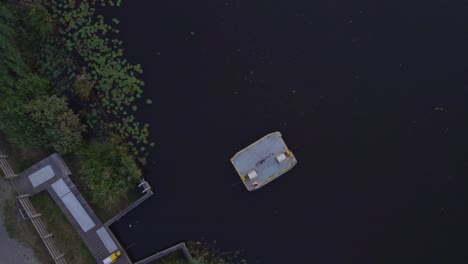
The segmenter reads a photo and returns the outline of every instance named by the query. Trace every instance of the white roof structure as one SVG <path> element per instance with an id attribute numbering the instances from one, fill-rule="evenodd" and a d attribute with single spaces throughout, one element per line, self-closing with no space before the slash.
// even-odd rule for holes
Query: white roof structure
<path id="1" fill-rule="evenodd" d="M 54 177 L 56 175 L 55 174 L 50 165 L 48 165 L 28 176 L 31 183 L 33 187 L 36 187 L 50 179 Z"/>
<path id="2" fill-rule="evenodd" d="M 110 253 L 111 253 L 117 250 L 118 248 L 114 241 L 113 241 L 105 227 L 102 227 L 96 231 L 97 234 L 101 240 L 108 251 Z"/>
<path id="3" fill-rule="evenodd" d="M 84 232 L 88 231 L 95 226 L 95 224 L 83 207 L 77 199 L 73 192 L 70 190 L 63 180 L 64 179 L 59 179 L 51 185 L 53 189 L 61 200 L 65 206 Z"/>

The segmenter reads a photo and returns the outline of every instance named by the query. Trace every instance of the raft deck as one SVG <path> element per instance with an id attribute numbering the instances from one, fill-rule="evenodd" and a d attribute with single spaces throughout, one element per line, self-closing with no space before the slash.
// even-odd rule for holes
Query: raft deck
<path id="1" fill-rule="evenodd" d="M 293 154 L 287 147 L 280 132 L 274 132 L 269 134 L 240 151 L 231 158 L 231 161 L 249 192 L 258 189 L 262 187 L 285 173 L 295 166 L 297 162 Z"/>

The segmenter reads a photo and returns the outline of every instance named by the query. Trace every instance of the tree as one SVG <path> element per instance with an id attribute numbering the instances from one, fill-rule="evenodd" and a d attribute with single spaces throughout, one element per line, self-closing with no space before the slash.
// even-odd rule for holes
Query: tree
<path id="1" fill-rule="evenodd" d="M 37 126 L 30 119 L 25 108 L 29 102 L 39 96 L 45 96 L 49 90 L 49 84 L 47 80 L 33 73 L 27 65 L 17 42 L 18 37 L 17 30 L 13 27 L 18 24 L 16 19 L 12 12 L 3 3 L 0 7 L 0 62 L 0 127 L 13 142 L 23 145 L 40 145 L 44 144 L 43 137 L 37 135 Z"/>
<path id="2" fill-rule="evenodd" d="M 85 126 L 81 124 L 78 117 L 68 106 L 64 98 L 60 98 L 55 95 L 48 97 L 41 97 L 32 101 L 27 105 L 26 110 L 30 121 L 37 131 L 38 142 L 48 147 L 52 147 L 57 151 L 61 153 L 68 153 L 74 151 L 81 142 L 82 138 L 81 133 L 85 131 Z"/>

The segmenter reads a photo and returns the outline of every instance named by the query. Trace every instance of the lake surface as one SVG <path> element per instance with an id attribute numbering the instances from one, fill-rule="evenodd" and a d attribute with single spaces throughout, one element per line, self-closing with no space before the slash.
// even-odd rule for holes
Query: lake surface
<path id="1" fill-rule="evenodd" d="M 221 251 L 242 251 L 250 263 L 467 263 L 468 234 L 467 230 L 468 142 L 468 26 L 466 2 L 426 1 L 247 1 L 165 1 L 131 0 L 109 14 L 122 20 L 119 26 L 128 59 L 143 66 L 146 98 L 151 98 L 154 104 L 139 106 L 138 118 L 149 123 L 156 146 L 151 152 L 145 175 L 155 189 L 155 195 L 112 226 L 133 259 L 140 259 L 184 240 L 214 240 Z M 229 160 L 236 152 L 263 136 L 278 130 L 299 161 L 294 169 L 260 190 L 251 193 L 246 190 Z"/>

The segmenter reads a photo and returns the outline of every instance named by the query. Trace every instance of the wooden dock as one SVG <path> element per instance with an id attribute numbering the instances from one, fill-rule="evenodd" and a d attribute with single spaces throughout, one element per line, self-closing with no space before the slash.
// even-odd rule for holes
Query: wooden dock
<path id="1" fill-rule="evenodd" d="M 30 168 L 14 177 L 10 177 L 12 183 L 18 194 L 22 197 L 32 196 L 46 190 L 50 195 L 81 237 L 98 264 L 116 250 L 121 250 L 122 256 L 114 263 L 119 264 L 125 264 L 132 263 L 120 244 L 110 231 L 107 226 L 103 225 L 89 205 L 69 177 L 71 172 L 59 154 L 53 154 Z M 4 171 L 4 165 L 0 168 Z M 31 206 L 30 211 L 34 210 Z M 0 158 L 0 161 L 5 159 Z"/>
<path id="2" fill-rule="evenodd" d="M 121 250 L 122 256 L 113 264 L 133 264 L 118 241 L 108 227 L 151 196 L 154 195 L 151 187 L 146 181 L 142 180 L 139 186 L 143 188 L 144 195 L 127 208 L 104 224 L 102 224 L 70 178 L 71 172 L 59 154 L 54 154 L 41 161 L 25 171 L 16 175 L 6 160 L 7 156 L 0 152 L 0 169 L 11 182 L 19 195 L 17 199 L 25 211 L 27 216 L 31 221 L 39 234 L 56 264 L 66 264 L 64 255 L 59 252 L 55 245 L 52 234 L 47 232 L 43 224 L 40 219 L 41 215 L 33 207 L 29 200 L 30 197 L 43 191 L 47 191 L 58 206 L 81 237 L 84 242 L 97 262 L 101 264 L 103 260 L 116 250 Z M 146 264 L 173 253 L 181 249 L 188 261 L 192 258 L 185 244 L 181 243 L 134 263 L 137 264 Z M 77 201 L 70 209 L 69 197 Z M 82 216 L 85 215 L 84 220 L 79 216 L 77 220 L 77 214 Z M 83 208 L 77 213 L 76 207 Z M 68 197 L 65 201 L 64 197 Z"/>
<path id="3" fill-rule="evenodd" d="M 141 180 L 139 186 L 139 187 L 143 187 L 143 189 L 142 193 L 144 193 L 144 195 L 134 202 L 129 206 L 120 212 L 105 223 L 104 225 L 108 227 L 132 210 L 154 194 L 152 190 L 151 191 L 151 187 L 145 180 Z"/>
<path id="4" fill-rule="evenodd" d="M 183 242 L 176 245 L 150 256 L 135 263 L 136 264 L 146 264 L 156 260 L 165 256 L 173 253 L 179 250 L 183 250 L 182 251 L 188 261 L 192 258 L 185 244 Z"/>

